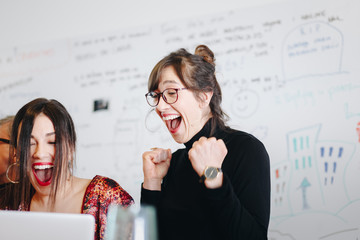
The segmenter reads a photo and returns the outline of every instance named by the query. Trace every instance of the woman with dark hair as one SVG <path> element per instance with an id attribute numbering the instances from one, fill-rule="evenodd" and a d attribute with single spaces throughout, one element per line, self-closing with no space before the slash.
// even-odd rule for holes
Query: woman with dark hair
<path id="1" fill-rule="evenodd" d="M 185 144 L 185 148 L 171 153 L 170 149 L 155 148 L 143 154 L 143 165 L 144 179 L 141 192 L 141 203 L 156 206 L 158 215 L 158 226 L 160 239 L 228 239 L 267 239 L 267 233 L 270 211 L 270 172 L 269 159 L 266 149 L 260 141 L 250 134 L 232 129 L 225 124 L 225 115 L 220 106 L 222 98 L 221 91 L 215 75 L 215 60 L 213 52 L 206 45 L 201 45 L 196 48 L 195 54 L 188 53 L 185 49 L 181 49 L 166 56 L 155 66 L 150 75 L 146 97 L 148 103 L 164 122 L 176 143 Z"/>
<path id="2" fill-rule="evenodd" d="M 12 128 L 10 152 L 14 153 L 14 160 L 17 164 L 19 176 L 12 180 L 13 184 L 9 187 L 6 198 L 1 207 L 10 210 L 74 213 L 92 214 L 95 219 L 95 239 L 104 239 L 107 211 L 110 204 L 116 204 L 126 207 L 134 203 L 132 198 L 115 180 L 97 175 L 92 179 L 84 179 L 73 176 L 73 171 L 75 160 L 76 135 L 74 124 L 71 117 L 63 105 L 57 101 L 38 98 L 28 103 L 19 110 L 15 117 Z"/>

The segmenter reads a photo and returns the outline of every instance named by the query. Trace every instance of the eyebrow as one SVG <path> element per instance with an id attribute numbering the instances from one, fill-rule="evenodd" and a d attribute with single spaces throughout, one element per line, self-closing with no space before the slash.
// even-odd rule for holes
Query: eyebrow
<path id="1" fill-rule="evenodd" d="M 174 83 L 179 84 L 177 81 L 173 80 L 165 80 L 161 83 L 165 84 L 166 83 Z"/>
<path id="2" fill-rule="evenodd" d="M 49 132 L 51 133 L 46 133 L 45 136 L 50 136 L 55 135 L 55 132 Z M 31 134 L 31 138 L 34 138 L 33 134 L 32 136 Z"/>

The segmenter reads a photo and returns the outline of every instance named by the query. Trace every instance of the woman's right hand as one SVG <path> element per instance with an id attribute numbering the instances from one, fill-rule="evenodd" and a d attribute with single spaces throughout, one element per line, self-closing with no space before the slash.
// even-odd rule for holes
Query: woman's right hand
<path id="1" fill-rule="evenodd" d="M 163 179 L 167 173 L 172 155 L 170 149 L 153 148 L 152 151 L 148 151 L 143 153 L 142 158 L 143 156 L 143 165 L 144 179 L 143 188 L 150 190 L 161 190 L 161 184 Z"/>

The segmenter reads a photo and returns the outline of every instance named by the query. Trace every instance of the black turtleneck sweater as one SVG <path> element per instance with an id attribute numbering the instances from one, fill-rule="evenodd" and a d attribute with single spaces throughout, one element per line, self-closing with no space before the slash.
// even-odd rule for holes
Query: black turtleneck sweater
<path id="1" fill-rule="evenodd" d="M 199 177 L 193 169 L 188 156 L 188 152 L 191 148 L 193 143 L 198 140 L 201 136 L 210 137 L 210 120 L 200 132 L 195 135 L 189 142 L 185 143 L 186 149 L 180 149 L 173 153 L 168 172 L 163 181 L 161 191 L 152 191 L 141 188 L 141 204 L 153 205 L 157 207 L 158 225 L 160 240 L 189 239 L 205 240 L 218 239 L 230 240 L 235 239 L 266 239 L 270 213 L 270 167 L 268 154 L 263 144 L 253 136 L 245 132 L 233 130 L 227 131 L 217 129 L 214 135 L 217 139 L 223 139 L 228 151 L 222 165 L 223 175 L 223 186 L 217 189 L 207 189 L 204 184 L 199 182 Z"/>

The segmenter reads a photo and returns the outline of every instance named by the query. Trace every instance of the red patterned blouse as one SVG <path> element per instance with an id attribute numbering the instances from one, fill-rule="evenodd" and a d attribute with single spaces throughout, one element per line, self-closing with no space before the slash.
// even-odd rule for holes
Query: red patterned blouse
<path id="1" fill-rule="evenodd" d="M 95 220 L 95 240 L 103 240 L 104 238 L 106 222 L 107 222 L 107 215 L 108 209 L 111 204 L 121 205 L 122 206 L 127 207 L 133 204 L 134 202 L 133 198 L 115 181 L 109 178 L 97 175 L 96 175 L 89 184 L 87 188 L 84 196 L 82 209 L 82 213 L 86 214 L 90 214 L 94 216 Z"/>

